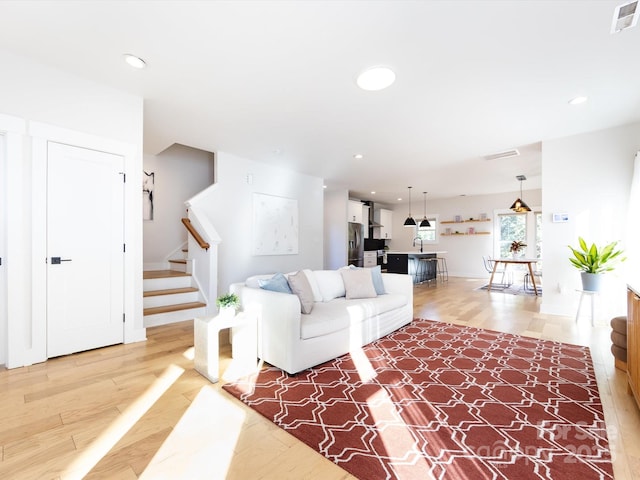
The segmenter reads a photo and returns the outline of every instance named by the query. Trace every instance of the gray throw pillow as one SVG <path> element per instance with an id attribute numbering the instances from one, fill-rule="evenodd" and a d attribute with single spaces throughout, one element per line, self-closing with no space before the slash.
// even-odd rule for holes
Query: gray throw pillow
<path id="1" fill-rule="evenodd" d="M 381 295 L 386 294 L 386 289 L 385 291 L 382 275 L 381 266 L 379 265 L 375 267 L 367 267 L 371 272 L 372 281 L 377 294 L 377 295 Z M 357 267 L 353 265 L 350 265 L 349 268 L 354 269 L 359 269 L 363 267 Z"/>
<path id="2" fill-rule="evenodd" d="M 346 299 L 375 298 L 377 294 L 373 284 L 371 272 L 369 268 L 365 269 L 357 268 L 355 269 L 341 269 L 340 272 L 342 276 L 345 287 L 346 295 Z"/>
<path id="3" fill-rule="evenodd" d="M 293 293 L 297 295 L 301 304 L 301 312 L 304 314 L 310 314 L 314 305 L 314 294 L 306 274 L 302 271 L 298 271 L 295 275 L 289 275 L 288 279 L 289 285 Z"/>

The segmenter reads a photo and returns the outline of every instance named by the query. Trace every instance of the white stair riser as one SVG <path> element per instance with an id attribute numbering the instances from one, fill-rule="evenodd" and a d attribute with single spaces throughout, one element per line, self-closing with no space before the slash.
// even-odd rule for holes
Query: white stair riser
<path id="1" fill-rule="evenodd" d="M 148 315 L 144 317 L 144 324 L 145 328 L 179 322 L 183 321 L 192 320 L 197 317 L 205 316 L 205 307 L 200 308 L 197 308 L 165 313 L 152 315 Z"/>
<path id="2" fill-rule="evenodd" d="M 167 289 L 188 287 L 192 286 L 192 278 L 189 276 L 181 276 L 177 277 L 157 278 L 143 279 L 143 290 L 146 291 L 162 290 Z"/>
<path id="3" fill-rule="evenodd" d="M 195 291 L 196 292 L 181 293 L 144 297 L 143 302 L 143 307 L 146 308 L 178 304 L 195 302 L 200 301 L 199 292 Z"/>
<path id="4" fill-rule="evenodd" d="M 186 269 L 187 265 L 185 264 L 173 262 L 169 262 L 170 268 L 172 270 L 177 271 L 184 272 L 188 271 Z"/>

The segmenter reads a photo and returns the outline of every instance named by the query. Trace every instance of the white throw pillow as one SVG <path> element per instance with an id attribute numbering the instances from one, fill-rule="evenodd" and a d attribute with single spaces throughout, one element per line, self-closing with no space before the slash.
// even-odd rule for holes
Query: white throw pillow
<path id="1" fill-rule="evenodd" d="M 377 294 L 372 280 L 371 269 L 344 269 L 340 271 L 345 287 L 347 299 L 374 298 Z"/>
<path id="2" fill-rule="evenodd" d="M 307 277 L 313 293 L 314 301 L 317 302 L 321 302 L 324 300 L 314 273 L 311 269 L 304 269 L 303 271 Z"/>
<path id="3" fill-rule="evenodd" d="M 327 302 L 339 297 L 345 296 L 345 286 L 340 272 L 335 270 L 318 270 L 313 272 L 320 291 L 322 295 L 322 301 Z"/>

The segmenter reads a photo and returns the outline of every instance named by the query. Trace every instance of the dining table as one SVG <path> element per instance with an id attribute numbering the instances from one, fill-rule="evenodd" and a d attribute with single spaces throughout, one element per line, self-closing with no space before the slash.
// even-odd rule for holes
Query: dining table
<path id="1" fill-rule="evenodd" d="M 490 291 L 495 273 L 499 264 L 501 263 L 504 264 L 506 271 L 507 266 L 511 264 L 526 265 L 528 268 L 534 291 L 536 296 L 538 296 L 538 290 L 536 284 L 535 278 L 534 271 L 532 266 L 541 261 L 541 258 L 515 258 L 494 258 L 489 260 L 493 262 L 493 267 L 489 283 L 487 287 L 487 291 Z"/>

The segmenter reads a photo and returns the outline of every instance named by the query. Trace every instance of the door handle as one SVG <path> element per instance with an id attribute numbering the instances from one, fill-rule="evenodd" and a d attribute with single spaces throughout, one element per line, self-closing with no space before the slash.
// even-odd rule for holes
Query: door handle
<path id="1" fill-rule="evenodd" d="M 69 262 L 73 260 L 71 259 L 63 259 L 60 257 L 51 257 L 51 263 L 52 265 L 61 264 L 61 262 Z"/>

